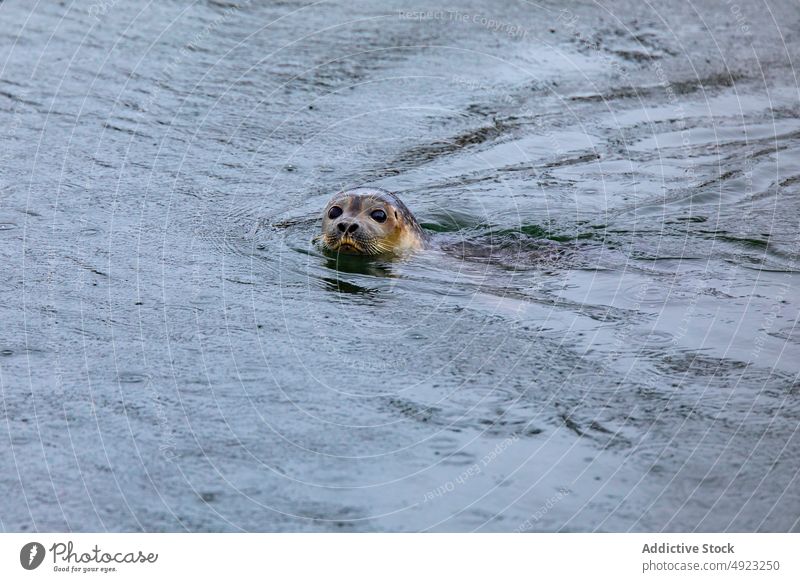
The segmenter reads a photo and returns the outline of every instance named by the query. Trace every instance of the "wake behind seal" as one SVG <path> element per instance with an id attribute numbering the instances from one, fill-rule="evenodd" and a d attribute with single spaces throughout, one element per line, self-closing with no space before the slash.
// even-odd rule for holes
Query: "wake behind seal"
<path id="1" fill-rule="evenodd" d="M 425 244 L 425 235 L 412 213 L 398 197 L 388 191 L 377 188 L 358 188 L 341 192 L 333 196 L 324 210 L 321 235 L 317 238 L 325 250 L 336 253 L 370 256 L 389 254 L 399 255 L 424 248 Z"/>

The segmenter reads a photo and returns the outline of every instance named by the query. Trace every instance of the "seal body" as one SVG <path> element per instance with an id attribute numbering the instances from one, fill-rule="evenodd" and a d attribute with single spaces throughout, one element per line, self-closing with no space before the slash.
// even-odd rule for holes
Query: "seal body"
<path id="1" fill-rule="evenodd" d="M 388 191 L 376 188 L 359 188 L 338 193 L 332 197 L 324 210 L 321 235 L 319 239 L 325 249 L 332 252 L 359 255 L 401 254 L 423 248 L 425 243 L 425 235 L 414 216 L 398 197 Z"/>

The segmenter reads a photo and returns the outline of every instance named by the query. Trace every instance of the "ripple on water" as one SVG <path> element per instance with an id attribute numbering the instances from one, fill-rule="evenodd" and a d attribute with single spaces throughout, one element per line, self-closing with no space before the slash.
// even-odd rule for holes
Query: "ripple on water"
<path id="1" fill-rule="evenodd" d="M 794 325 L 790 326 L 784 327 L 768 334 L 795 344 L 800 344 L 800 325 Z"/>
<path id="2" fill-rule="evenodd" d="M 650 330 L 636 329 L 629 332 L 625 336 L 629 345 L 633 346 L 636 351 L 641 350 L 656 349 L 666 347 L 674 344 L 674 340 L 675 336 L 671 333 L 665 331 L 655 330 Z"/>
<path id="3" fill-rule="evenodd" d="M 532 422 L 537 415 L 534 407 L 525 397 L 523 393 L 501 387 L 494 387 L 488 390 L 467 385 L 463 385 L 438 404 L 442 407 L 450 425 L 463 429 L 474 430 L 488 436 L 531 436 L 543 432 Z"/>
<path id="4" fill-rule="evenodd" d="M 123 372 L 118 375 L 118 380 L 120 383 L 131 384 L 140 383 L 144 383 L 149 381 L 149 377 L 146 373 L 132 372 Z"/>
<path id="5" fill-rule="evenodd" d="M 7 294 L 16 296 L 18 292 L 22 289 L 23 285 L 22 281 L 15 281 L 9 278 L 0 277 L 0 294 Z"/>
<path id="6" fill-rule="evenodd" d="M 675 374 L 691 374 L 697 376 L 720 378 L 730 378 L 741 377 L 748 365 L 747 363 L 729 359 L 720 359 L 693 352 L 678 354 L 664 357 L 657 367 L 666 373 Z"/>
<path id="7" fill-rule="evenodd" d="M 474 464 L 477 460 L 477 456 L 475 454 L 462 450 L 451 453 L 442 459 L 441 463 L 444 465 L 460 467 Z"/>
<path id="8" fill-rule="evenodd" d="M 434 421 L 438 424 L 442 424 L 440 416 L 441 410 L 439 407 L 420 404 L 408 399 L 394 397 L 388 399 L 387 403 L 392 411 L 398 413 L 404 417 L 416 421 L 426 423 Z"/>
<path id="9" fill-rule="evenodd" d="M 677 300 L 689 298 L 689 294 L 677 283 L 666 285 L 658 280 L 634 284 L 621 290 L 620 295 L 627 304 L 635 308 L 660 308 L 670 304 L 674 304 Z"/>

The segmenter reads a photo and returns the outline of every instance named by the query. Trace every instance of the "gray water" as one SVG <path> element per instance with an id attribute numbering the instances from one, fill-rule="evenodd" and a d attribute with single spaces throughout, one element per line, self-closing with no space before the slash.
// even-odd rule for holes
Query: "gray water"
<path id="1" fill-rule="evenodd" d="M 794 62 L 800 52 L 800 13 L 795 2 L 619 2 L 606 8 L 581 2 L 426 3 L 398 2 L 28 2 L 0 3 L 0 413 L 0 529 L 7 531 L 554 531 L 800 531 L 799 227 L 800 211 L 800 102 Z M 312 243 L 326 199 L 338 190 L 362 184 L 397 192 L 431 233 L 431 248 L 404 261 L 326 258 Z"/>

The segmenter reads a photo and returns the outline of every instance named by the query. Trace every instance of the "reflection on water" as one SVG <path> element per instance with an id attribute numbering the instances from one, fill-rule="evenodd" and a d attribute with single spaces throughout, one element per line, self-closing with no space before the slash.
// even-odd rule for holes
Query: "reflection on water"
<path id="1" fill-rule="evenodd" d="M 800 107 L 787 54 L 797 53 L 796 7 L 790 2 L 772 3 L 773 14 L 747 13 L 753 35 L 745 43 L 725 6 L 706 7 L 716 24 L 713 35 L 672 2 L 656 16 L 646 4 L 624 2 L 605 18 L 596 7 L 568 2 L 573 19 L 556 9 L 525 4 L 489 7 L 462 0 L 458 10 L 520 25 L 529 34 L 512 38 L 470 23 L 400 18 L 394 7 L 244 3 L 238 6 L 116 3 L 97 21 L 84 6 L 1 4 L 0 145 L 0 256 L 8 275 L 0 279 L 0 381 L 7 432 L 0 456 L 5 467 L 0 523 L 5 530 L 289 531 L 474 530 L 797 530 L 800 495 L 795 484 L 800 435 L 797 231 L 800 211 Z M 403 260 L 327 255 L 313 244 L 321 211 L 332 192 L 366 183 L 397 192 L 430 234 L 429 248 Z"/>
<path id="2" fill-rule="evenodd" d="M 391 265 L 383 260 L 370 257 L 352 256 L 337 253 L 334 257 L 326 256 L 325 267 L 336 273 L 336 278 L 321 277 L 327 284 L 328 289 L 342 293 L 363 294 L 377 294 L 379 289 L 373 289 L 346 281 L 340 278 L 339 274 L 366 275 L 365 279 L 380 277 L 390 277 L 394 276 L 391 269 Z"/>

